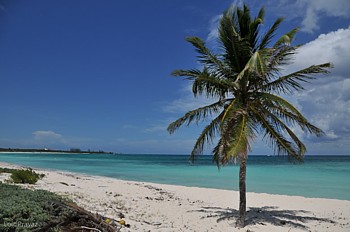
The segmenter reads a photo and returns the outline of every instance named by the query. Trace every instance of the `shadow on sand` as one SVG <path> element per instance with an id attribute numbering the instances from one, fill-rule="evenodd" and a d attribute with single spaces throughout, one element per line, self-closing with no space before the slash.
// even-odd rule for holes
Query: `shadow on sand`
<path id="1" fill-rule="evenodd" d="M 266 206 L 261 208 L 251 207 L 247 210 L 246 225 L 262 225 L 271 224 L 277 226 L 287 226 L 302 229 L 308 229 L 308 227 L 302 223 L 304 223 L 312 221 L 317 222 L 325 222 L 333 224 L 335 223 L 335 221 L 325 218 L 310 216 L 311 212 L 306 211 L 302 210 L 282 210 L 277 207 L 271 206 Z M 207 218 L 212 217 L 217 218 L 217 222 L 225 220 L 238 219 L 239 215 L 239 211 L 234 209 L 227 208 L 213 207 L 202 207 L 202 209 L 196 211 L 205 213 L 206 215 L 202 218 Z"/>

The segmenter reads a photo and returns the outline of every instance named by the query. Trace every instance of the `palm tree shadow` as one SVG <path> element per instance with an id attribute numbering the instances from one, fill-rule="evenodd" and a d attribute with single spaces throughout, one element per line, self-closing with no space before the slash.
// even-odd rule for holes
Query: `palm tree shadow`
<path id="1" fill-rule="evenodd" d="M 302 229 L 309 229 L 304 223 L 312 221 L 317 222 L 325 222 L 335 224 L 336 222 L 332 220 L 326 218 L 322 218 L 314 216 L 308 216 L 313 213 L 307 211 L 301 210 L 282 210 L 277 207 L 273 206 L 266 206 L 261 208 L 253 207 L 249 208 L 247 214 L 246 225 L 262 225 L 271 224 L 277 226 L 287 226 Z M 226 220 L 238 219 L 239 215 L 239 211 L 234 209 L 227 208 L 213 207 L 202 207 L 202 209 L 195 211 L 207 214 L 201 218 L 208 218 L 212 217 L 217 218 L 217 222 L 221 221 Z"/>

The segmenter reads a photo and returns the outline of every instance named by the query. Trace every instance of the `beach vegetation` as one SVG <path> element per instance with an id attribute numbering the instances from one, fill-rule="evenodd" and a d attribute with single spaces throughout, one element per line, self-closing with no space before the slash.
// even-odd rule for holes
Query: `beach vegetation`
<path id="1" fill-rule="evenodd" d="M 16 169 L 6 168 L 0 167 L 0 174 L 3 173 L 13 173 L 11 172 L 15 170 Z"/>
<path id="2" fill-rule="evenodd" d="M 12 170 L 11 173 L 11 177 L 10 175 L 11 180 L 13 183 L 26 184 L 35 184 L 37 181 L 45 176 L 44 174 L 39 174 L 34 171 L 31 169 L 19 169 L 17 170 Z"/>
<path id="3" fill-rule="evenodd" d="M 0 231 L 6 232 L 49 231 L 47 232 L 62 231 L 119 231 L 120 226 L 116 226 L 112 223 L 110 224 L 104 222 L 108 219 L 97 214 L 93 214 L 81 208 L 71 201 L 51 192 L 43 190 L 32 190 L 23 188 L 19 186 L 0 183 Z"/>
<path id="4" fill-rule="evenodd" d="M 63 211 L 56 214 L 56 218 L 54 218 L 55 207 L 52 203 L 61 201 L 60 197 L 50 192 L 42 190 L 32 190 L 21 188 L 20 186 L 4 184 L 0 184 L 0 231 L 32 231 L 43 227 L 52 220 L 59 220 L 59 214 L 63 216 L 71 213 Z"/>
<path id="5" fill-rule="evenodd" d="M 190 111 L 169 125 L 167 129 L 171 134 L 184 125 L 209 121 L 199 136 L 190 155 L 192 161 L 203 152 L 205 143 L 214 143 L 213 153 L 213 159 L 219 167 L 229 164 L 237 160 L 240 166 L 239 173 L 239 192 L 240 196 L 238 226 L 244 227 L 246 214 L 246 173 L 247 157 L 256 138 L 262 138 L 267 144 L 271 146 L 277 155 L 287 155 L 292 161 L 301 162 L 306 151 L 306 147 L 296 134 L 294 128 L 298 127 L 304 132 L 318 136 L 323 135 L 323 131 L 308 121 L 297 108 L 287 101 L 286 96 L 304 90 L 303 84 L 308 83 L 319 74 L 328 74 L 332 65 L 328 63 L 313 65 L 291 73 L 285 74 L 283 68 L 290 64 L 296 51 L 303 48 L 301 45 L 293 45 L 298 28 L 293 28 L 282 36 L 275 38 L 278 29 L 284 18 L 278 18 L 267 30 L 262 30 L 265 15 L 265 11 L 262 7 L 256 17 L 252 17 L 250 8 L 244 3 L 242 7 L 232 6 L 224 12 L 219 21 L 217 33 L 217 48 L 208 48 L 205 41 L 197 37 L 187 37 L 186 40 L 194 46 L 201 68 L 173 71 L 171 75 L 183 77 L 192 83 L 192 90 L 194 97 L 205 96 L 214 102 L 210 104 Z"/>

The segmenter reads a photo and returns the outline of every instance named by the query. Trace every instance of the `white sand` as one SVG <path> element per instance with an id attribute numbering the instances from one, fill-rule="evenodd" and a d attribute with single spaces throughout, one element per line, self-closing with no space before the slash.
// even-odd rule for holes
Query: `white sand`
<path id="1" fill-rule="evenodd" d="M 234 227 L 238 212 L 238 205 L 239 197 L 238 192 L 234 191 L 168 185 L 127 181 L 104 177 L 90 176 L 64 172 L 41 170 L 34 170 L 47 175 L 36 184 L 28 187 L 38 189 L 44 189 L 67 196 L 89 211 L 96 212 L 111 218 L 118 219 L 118 212 L 125 213 L 125 221 L 131 225 L 129 229 L 124 227 L 123 231 L 196 231 L 200 232 L 211 231 L 223 232 L 228 231 L 252 231 L 256 232 L 265 231 L 273 232 L 318 231 L 350 231 L 350 201 L 329 199 L 307 198 L 296 196 L 291 196 L 251 193 L 247 193 L 247 226 L 242 229 Z M 18 167 L 18 166 L 0 162 L 0 167 Z M 0 178 L 2 182 L 9 175 L 3 174 Z"/>

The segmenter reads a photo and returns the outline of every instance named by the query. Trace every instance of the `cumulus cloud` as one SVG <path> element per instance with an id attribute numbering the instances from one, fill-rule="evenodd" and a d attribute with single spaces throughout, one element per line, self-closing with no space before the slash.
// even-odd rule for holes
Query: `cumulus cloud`
<path id="1" fill-rule="evenodd" d="M 318 64 L 328 62 L 332 62 L 335 68 L 331 70 L 331 74 L 326 77 L 319 77 L 319 81 L 315 81 L 310 85 L 307 86 L 308 91 L 303 92 L 300 94 L 296 95 L 297 104 L 308 119 L 325 131 L 326 135 L 322 140 L 327 140 L 334 141 L 338 140 L 350 142 L 350 123 L 349 119 L 350 111 L 350 75 L 348 71 L 350 62 L 350 28 L 345 29 L 340 29 L 336 31 L 321 35 L 316 39 L 304 45 L 296 56 L 295 62 L 289 67 L 288 71 L 292 71 L 304 68 L 313 64 Z"/>
<path id="2" fill-rule="evenodd" d="M 312 33 L 319 28 L 319 18 L 322 13 L 328 16 L 334 17 L 338 17 L 349 18 L 350 6 L 350 1 L 346 0 L 331 0 L 333 1 L 325 0 L 298 0 L 297 5 L 300 10 L 304 9 L 306 10 L 304 20 L 303 18 L 302 25 L 303 25 L 302 30 L 306 32 Z"/>
<path id="3" fill-rule="evenodd" d="M 301 30 L 307 33 L 313 33 L 320 28 L 320 19 L 327 17 L 336 17 L 346 19 L 350 18 L 349 11 L 350 13 L 350 1 L 346 0 L 335 0 L 331 1 L 327 0 L 300 0 L 296 1 L 292 0 L 271 0 L 266 3 L 269 12 L 275 12 L 280 16 L 286 17 L 287 20 L 301 19 Z M 290 14 L 291 11 L 294 14 Z"/>
<path id="4" fill-rule="evenodd" d="M 350 79 L 344 79 L 346 80 L 337 81 L 333 83 L 326 83 L 318 86 L 313 89 L 298 96 L 297 100 L 302 109 L 302 112 L 315 124 L 324 130 L 326 133 L 325 139 L 333 140 L 345 137 L 349 137 L 350 133 L 350 121 L 348 120 L 350 113 L 350 99 L 347 95 L 350 87 Z"/>
<path id="5" fill-rule="evenodd" d="M 54 132 L 52 131 L 37 131 L 33 132 L 33 134 L 36 140 L 49 139 L 61 139 L 62 137 L 62 135 Z"/>
<path id="6" fill-rule="evenodd" d="M 40 130 L 32 132 L 33 137 L 32 137 L 21 142 L 23 147 L 45 147 L 57 149 L 66 149 L 74 147 L 75 148 L 79 148 L 87 150 L 88 149 L 94 150 L 105 149 L 100 147 L 103 141 L 100 139 L 84 137 L 72 137 L 61 134 L 51 130 Z"/>
<path id="7" fill-rule="evenodd" d="M 350 28 L 340 29 L 336 31 L 331 32 L 327 34 L 323 34 L 319 35 L 317 39 L 306 44 L 299 50 L 293 65 L 292 68 L 300 69 L 300 68 L 312 65 L 312 64 L 319 63 L 331 62 L 335 65 L 335 69 L 332 71 L 333 75 L 338 75 L 343 76 L 343 78 L 347 76 L 349 60 L 350 48 Z"/>
<path id="8" fill-rule="evenodd" d="M 32 133 L 34 136 L 34 140 L 36 144 L 42 146 L 55 145 L 64 143 L 64 139 L 62 135 L 50 130 L 45 131 L 43 130 L 38 130 L 40 131 L 35 131 Z"/>

